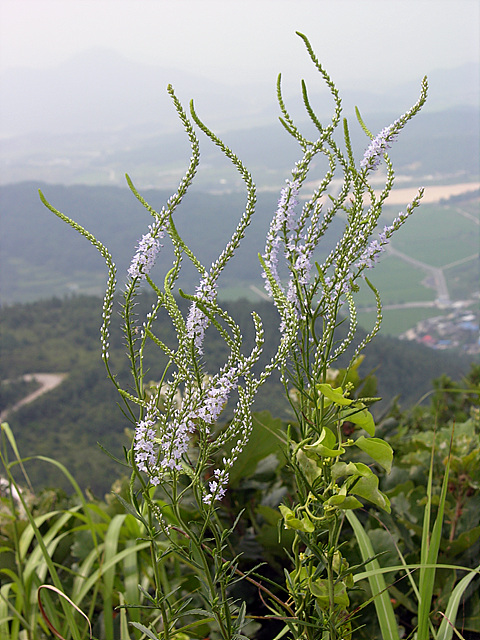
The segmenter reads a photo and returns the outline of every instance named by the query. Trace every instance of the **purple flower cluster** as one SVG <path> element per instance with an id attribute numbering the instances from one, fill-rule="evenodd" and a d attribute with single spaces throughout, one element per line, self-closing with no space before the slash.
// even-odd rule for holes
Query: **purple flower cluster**
<path id="1" fill-rule="evenodd" d="M 161 470 L 165 471 L 172 470 L 182 471 L 182 466 L 181 461 L 183 455 L 187 452 L 190 439 L 190 435 L 194 432 L 196 427 L 193 412 L 186 415 L 178 415 L 175 419 L 164 426 L 163 432 L 158 440 L 159 444 L 159 449 L 163 456 L 159 462 Z"/>
<path id="2" fill-rule="evenodd" d="M 324 280 L 324 290 L 326 295 L 330 300 L 334 301 L 338 296 L 342 294 L 346 294 L 350 293 L 351 289 L 351 279 L 353 275 L 349 270 L 348 273 L 342 277 L 331 277 L 327 276 Z"/>
<path id="3" fill-rule="evenodd" d="M 422 197 L 424 192 L 424 188 L 421 188 L 412 203 L 408 205 L 405 212 L 400 212 L 391 225 L 385 226 L 382 232 L 379 232 L 378 239 L 373 240 L 363 252 L 355 265 L 358 270 L 368 269 L 374 266 L 378 261 L 380 255 L 385 249 L 388 244 L 393 233 L 401 227 L 413 211 Z"/>
<path id="4" fill-rule="evenodd" d="M 203 354 L 203 343 L 205 331 L 208 326 L 209 322 L 208 318 L 202 310 L 197 305 L 194 301 L 190 308 L 189 314 L 186 323 L 187 337 L 194 340 L 194 344 L 197 351 L 200 355 Z M 196 290 L 196 295 L 200 300 L 212 303 L 216 298 L 216 283 L 211 281 L 207 274 L 201 281 Z"/>
<path id="5" fill-rule="evenodd" d="M 272 296 L 272 289 L 269 278 L 274 280 L 278 286 L 285 294 L 287 300 L 299 318 L 302 312 L 300 297 L 302 287 L 309 285 L 312 268 L 312 255 L 320 237 L 318 223 L 321 204 L 314 208 L 313 215 L 309 209 L 304 207 L 297 216 L 295 208 L 298 203 L 297 198 L 301 184 L 301 179 L 297 178 L 292 181 L 287 181 L 287 185 L 282 189 L 276 212 L 270 226 L 263 258 L 265 265 L 263 276 L 267 293 Z M 282 285 L 278 270 L 280 248 L 283 247 L 283 254 L 290 273 L 290 278 L 285 288 Z M 286 320 L 282 319 L 279 332 L 284 333 L 286 329 Z M 299 175 L 298 166 L 292 175 Z M 309 229 L 304 229 L 309 220 Z"/>
<path id="6" fill-rule="evenodd" d="M 368 245 L 359 258 L 355 266 L 358 270 L 369 269 L 372 267 L 378 262 L 380 254 L 385 251 L 385 247 L 388 243 L 385 232 L 385 231 L 379 234 L 379 240 L 374 240 Z"/>
<path id="7" fill-rule="evenodd" d="M 137 246 L 137 251 L 132 260 L 128 270 L 128 274 L 132 279 L 136 278 L 145 279 L 149 273 L 154 263 L 161 246 L 159 240 L 164 235 L 164 231 L 155 229 L 153 226 L 149 226 L 150 231 L 142 236 Z"/>
<path id="8" fill-rule="evenodd" d="M 210 492 L 204 496 L 203 501 L 205 504 L 210 505 L 213 500 L 222 500 L 225 495 L 229 477 L 228 469 L 232 467 L 242 450 L 249 436 L 248 428 L 247 431 L 232 450 L 229 458 L 223 458 L 223 462 L 224 468 L 221 470 L 217 468 L 214 472 L 214 479 L 209 481 L 209 488 Z"/>
<path id="9" fill-rule="evenodd" d="M 310 259 L 311 250 L 305 246 L 297 247 L 298 255 L 295 262 L 294 269 L 298 279 L 298 283 L 305 285 L 309 283 L 312 266 Z"/>
<path id="10" fill-rule="evenodd" d="M 287 257 L 293 262 L 292 276 L 289 281 L 286 296 L 288 301 L 292 303 L 294 308 L 299 312 L 300 310 L 300 304 L 297 291 L 297 283 L 300 285 L 307 285 L 310 280 L 310 276 L 312 265 L 310 260 L 313 248 L 308 247 L 307 244 L 290 247 L 288 247 Z M 283 333 L 285 327 L 282 321 L 281 332 Z"/>
<path id="11" fill-rule="evenodd" d="M 365 152 L 360 165 L 362 169 L 370 170 L 374 170 L 377 168 L 386 152 L 391 146 L 397 137 L 399 125 L 399 120 L 384 128 L 371 142 Z"/>
<path id="12" fill-rule="evenodd" d="M 298 203 L 296 198 L 300 186 L 298 180 L 291 181 L 286 180 L 286 187 L 282 188 L 281 193 L 276 212 L 271 224 L 267 238 L 265 252 L 263 256 L 266 265 L 276 282 L 280 285 L 280 279 L 278 273 L 278 251 L 281 244 L 281 234 L 291 232 L 295 227 L 295 208 Z M 265 283 L 265 287 L 268 294 L 272 295 L 271 287 L 264 272 Z"/>
<path id="13" fill-rule="evenodd" d="M 209 386 L 205 389 L 200 390 L 197 388 L 184 398 L 181 408 L 176 413 L 174 419 L 165 426 L 159 440 L 159 447 L 164 456 L 160 461 L 160 467 L 165 470 L 169 469 L 182 470 L 181 461 L 182 457 L 187 451 L 191 434 L 195 431 L 197 422 L 200 418 L 206 426 L 214 424 L 224 407 L 232 390 L 237 387 L 236 369 L 231 369 L 227 372 L 212 379 Z"/>
<path id="14" fill-rule="evenodd" d="M 424 194 L 424 187 L 421 187 L 415 197 L 412 201 L 407 207 L 405 211 L 400 212 L 397 217 L 393 220 L 392 224 L 384 228 L 384 233 L 387 240 L 392 236 L 395 231 L 399 229 L 413 212 L 414 210 L 419 204 Z"/>
<path id="15" fill-rule="evenodd" d="M 135 461 L 139 470 L 147 473 L 150 477 L 151 484 L 159 484 L 162 473 L 173 470 L 182 471 L 182 458 L 187 451 L 192 433 L 197 429 L 198 420 L 202 421 L 206 428 L 217 420 L 227 401 L 230 394 L 237 386 L 238 372 L 237 368 L 232 368 L 212 378 L 207 387 L 202 389 L 194 388 L 192 392 L 186 394 L 180 406 L 174 412 L 171 420 L 167 422 L 158 417 L 158 411 L 156 407 L 157 396 L 153 397 L 148 406 L 145 418 L 137 423 L 135 434 Z M 222 472 L 217 480 L 228 481 L 228 475 Z M 158 421 L 159 436 L 156 428 Z"/>
<path id="16" fill-rule="evenodd" d="M 229 475 L 226 469 L 221 470 L 217 468 L 214 472 L 214 479 L 209 481 L 209 487 L 210 493 L 204 496 L 203 501 L 206 505 L 211 505 L 213 500 L 222 500 L 225 495 L 228 482 Z"/>
<path id="17" fill-rule="evenodd" d="M 147 472 L 151 477 L 151 481 L 153 485 L 159 484 L 157 460 L 157 452 L 155 443 L 156 433 L 155 427 L 158 415 L 154 398 L 148 405 L 145 419 L 138 422 L 136 426 L 134 441 L 134 452 L 135 462 L 139 471 Z"/>
<path id="18" fill-rule="evenodd" d="M 232 368 L 217 379 L 213 379 L 211 386 L 207 389 L 203 398 L 202 404 L 196 412 L 197 417 L 201 418 L 206 423 L 210 425 L 215 423 L 226 404 L 231 393 L 237 386 L 237 378 L 238 374 L 236 368 Z"/>

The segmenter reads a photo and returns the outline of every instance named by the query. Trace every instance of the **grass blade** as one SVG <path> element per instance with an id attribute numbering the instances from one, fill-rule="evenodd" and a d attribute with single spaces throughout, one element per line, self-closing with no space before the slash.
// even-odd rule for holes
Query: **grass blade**
<path id="1" fill-rule="evenodd" d="M 62 584 L 54 564 L 45 543 L 42 535 L 38 527 L 18 486 L 10 471 L 10 465 L 6 464 L 3 454 L 0 451 L 0 456 L 9 481 L 17 490 L 28 520 L 34 532 L 35 538 L 44 560 L 48 568 L 50 576 L 55 587 L 62 592 Z M 81 640 L 81 634 L 78 628 L 74 617 L 69 607 L 65 606 L 63 607 L 68 626 L 75 640 Z"/>
<path id="2" fill-rule="evenodd" d="M 383 640 L 400 640 L 398 628 L 393 608 L 383 575 L 379 572 L 368 576 L 370 586 L 379 624 L 381 631 Z M 368 536 L 360 522 L 352 510 L 348 510 L 345 514 L 354 531 L 362 557 L 363 561 L 373 557 L 375 553 Z M 375 559 L 368 562 L 366 566 L 375 570 L 380 568 L 379 562 Z"/>
<path id="3" fill-rule="evenodd" d="M 440 625 L 437 635 L 437 640 L 451 640 L 458 610 L 462 597 L 466 589 L 472 580 L 480 571 L 480 564 L 475 569 L 471 570 L 467 575 L 463 577 L 455 587 L 451 595 L 441 624 Z"/>
<path id="4" fill-rule="evenodd" d="M 441 490 L 437 514 L 429 542 L 427 525 L 430 521 L 430 515 L 432 500 L 433 456 L 434 451 L 432 447 L 432 455 L 427 492 L 427 505 L 422 535 L 422 546 L 421 553 L 422 563 L 430 566 L 420 568 L 418 623 L 417 640 L 429 640 L 430 617 L 437 562 L 441 540 L 445 505 L 447 494 L 450 463 L 450 451 L 447 458 L 446 467 Z"/>

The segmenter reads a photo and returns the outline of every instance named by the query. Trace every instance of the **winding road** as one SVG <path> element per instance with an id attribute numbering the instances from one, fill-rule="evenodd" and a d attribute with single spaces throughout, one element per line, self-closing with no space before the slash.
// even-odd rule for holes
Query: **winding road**
<path id="1" fill-rule="evenodd" d="M 432 277 L 435 288 L 437 292 L 437 300 L 439 305 L 444 306 L 448 306 L 450 303 L 450 298 L 446 280 L 442 268 L 434 267 L 409 256 L 395 249 L 390 244 L 387 248 L 387 252 L 397 257 L 414 266 L 423 270 Z"/>
<path id="2" fill-rule="evenodd" d="M 41 386 L 33 392 L 27 395 L 14 405 L 6 409 L 0 413 L 0 421 L 4 421 L 9 414 L 19 409 L 20 407 L 33 401 L 42 395 L 58 386 L 63 381 L 67 374 L 63 373 L 32 373 L 28 374 L 24 374 L 22 377 L 24 381 L 29 382 L 35 379 Z"/>

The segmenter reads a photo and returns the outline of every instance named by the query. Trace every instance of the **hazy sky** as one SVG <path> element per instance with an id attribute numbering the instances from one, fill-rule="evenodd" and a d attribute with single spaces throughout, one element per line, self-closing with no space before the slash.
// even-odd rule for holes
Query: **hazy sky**
<path id="1" fill-rule="evenodd" d="M 331 75 L 338 81 L 385 83 L 419 78 L 433 69 L 451 67 L 479 59 L 479 31 L 480 13 L 478 0 L 0 0 L 1 13 L 0 52 L 0 70 L 16 66 L 44 67 L 56 65 L 76 53 L 93 47 L 104 46 L 135 60 L 171 68 L 189 69 L 211 79 L 235 81 L 256 80 L 272 82 L 279 70 L 286 74 L 307 67 L 303 45 L 294 33 L 296 29 L 308 35 L 320 59 Z"/>

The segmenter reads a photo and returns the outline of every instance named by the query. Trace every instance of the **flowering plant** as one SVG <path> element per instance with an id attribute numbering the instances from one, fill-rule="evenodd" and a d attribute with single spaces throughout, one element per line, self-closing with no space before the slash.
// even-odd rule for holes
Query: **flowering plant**
<path id="1" fill-rule="evenodd" d="M 375 137 L 370 133 L 357 110 L 358 121 L 371 140 L 357 169 L 347 122 L 343 120 L 345 152 L 336 141 L 333 135 L 341 120 L 341 102 L 336 88 L 316 57 L 307 39 L 300 33 L 312 61 L 330 89 L 335 107 L 331 123 L 325 127 L 319 122 L 309 102 L 306 86 L 302 83 L 303 97 L 306 110 L 318 133 L 317 140 L 308 140 L 299 130 L 285 107 L 279 77 L 278 94 L 284 128 L 297 140 L 303 153 L 282 193 L 268 235 L 262 262 L 268 290 L 285 322 L 293 311 L 300 325 L 287 358 L 281 362 L 282 379 L 296 417 L 296 426 L 289 431 L 288 461 L 296 477 L 297 495 L 293 505 L 280 507 L 286 527 L 296 530 L 291 554 L 294 569 L 287 577 L 287 586 L 293 600 L 298 621 L 294 636 L 339 638 L 350 637 L 352 624 L 348 593 L 353 586 L 353 575 L 341 553 L 339 539 L 345 516 L 354 521 L 353 510 L 362 506 L 363 499 L 386 511 L 390 511 L 389 499 L 379 488 L 378 479 L 371 467 L 377 465 L 390 472 L 394 452 L 386 441 L 375 437 L 375 424 L 368 407 L 376 398 L 351 399 L 352 375 L 358 366 L 360 352 L 379 330 L 382 317 L 380 295 L 366 276 L 393 235 L 419 204 L 423 193 L 422 188 L 406 210 L 381 231 L 377 230 L 382 207 L 394 184 L 393 166 L 386 152 L 401 129 L 422 107 L 426 99 L 427 81 L 423 79 L 420 99 L 411 109 Z M 360 278 L 364 278 L 376 298 L 377 320 L 369 334 L 354 347 L 350 362 L 344 371 L 332 375 L 332 365 L 354 342 L 357 326 L 354 298 Z M 347 217 L 343 233 L 323 263 L 314 262 L 314 252 L 336 213 Z M 329 166 L 324 178 L 300 209 L 297 198 L 317 155 L 324 155 Z M 369 183 L 369 177 L 383 159 L 387 169 L 385 185 L 378 195 Z M 338 195 L 334 197 L 328 190 L 339 169 L 343 179 Z M 280 255 L 285 263 L 288 283 L 284 285 L 279 274 Z M 347 317 L 350 323 L 346 335 L 338 332 Z M 311 632 L 312 627 L 322 629 L 321 636 Z M 364 454 L 355 461 L 355 448 Z M 327 207 L 324 195 L 330 196 Z M 343 427 L 353 425 L 347 433 Z"/>
<path id="2" fill-rule="evenodd" d="M 110 367 L 109 333 L 116 287 L 116 268 L 109 252 L 97 239 L 42 198 L 47 207 L 83 235 L 102 253 L 109 270 L 101 330 L 102 352 L 108 375 L 118 390 L 135 430 L 126 460 L 131 469 L 130 500 L 119 497 L 126 510 L 140 522 L 151 553 L 156 588 L 144 594 L 148 607 L 159 613 L 148 628 L 136 621 L 131 625 L 152 639 L 193 638 L 207 621 L 215 638 L 246 638 L 254 620 L 278 620 L 284 625 L 278 637 L 350 639 L 357 613 L 350 610 L 349 592 L 354 586 L 354 570 L 342 554 L 340 536 L 346 517 L 357 527 L 353 510 L 362 506 L 362 500 L 389 512 L 389 498 L 380 490 L 374 466 L 389 470 L 394 456 L 389 444 L 375 436 L 375 425 L 369 407 L 376 398 L 352 398 L 361 351 L 380 329 L 381 304 L 378 292 L 366 276 L 393 235 L 421 202 L 422 190 L 392 224 L 378 231 L 381 210 L 394 184 L 394 169 L 386 152 L 403 127 L 420 110 L 426 100 L 427 82 L 424 78 L 419 101 L 391 125 L 373 137 L 357 111 L 359 123 L 371 141 L 358 167 L 354 157 L 347 121 L 343 120 L 343 144 L 335 138 L 341 119 L 341 100 L 334 84 L 317 59 L 306 36 L 300 34 L 311 60 L 331 91 L 335 111 L 328 126 L 321 125 L 309 101 L 306 85 L 301 82 L 305 109 L 317 131 L 317 139 L 309 140 L 301 132 L 285 108 L 279 76 L 277 93 L 284 127 L 297 141 L 303 154 L 282 191 L 260 260 L 266 288 L 281 317 L 277 352 L 258 374 L 257 368 L 265 335 L 260 317 L 252 313 L 256 341 L 246 354 L 239 326 L 217 301 L 218 280 L 243 239 L 255 210 L 256 194 L 252 177 L 237 156 L 200 120 L 192 102 L 188 116 L 170 85 L 168 91 L 191 144 L 191 162 L 178 188 L 159 213 L 145 201 L 127 175 L 130 189 L 154 219 L 139 243 L 124 286 L 121 315 L 133 382 L 130 390 L 122 387 Z M 285 553 L 285 584 L 270 585 L 258 566 L 246 572 L 239 569 L 240 558 L 229 542 L 242 513 L 228 526 L 218 517 L 218 506 L 228 492 L 230 474 L 252 431 L 252 405 L 260 385 L 278 368 L 295 416 L 279 443 L 295 480 L 295 494 L 277 508 L 284 528 L 292 533 L 290 550 Z M 194 178 L 200 158 L 197 127 L 229 158 L 245 183 L 247 194 L 245 210 L 228 244 L 209 268 L 202 264 L 178 233 L 175 223 L 177 209 Z M 377 302 L 377 319 L 370 333 L 355 346 L 357 320 L 354 298 L 361 278 L 365 279 Z M 165 589 L 164 560 L 172 555 L 198 576 L 192 595 Z M 266 608 L 264 615 L 250 615 L 243 599 L 232 596 L 234 584 L 244 579 L 256 585 Z M 172 243 L 174 259 L 161 288 L 149 275 L 164 237 Z M 223 366 L 212 374 L 204 348 L 210 330 L 219 333 L 228 352 Z M 342 235 L 321 264 L 316 259 L 316 251 L 335 215 L 346 219 Z M 328 169 L 316 188 L 299 203 L 308 175 L 319 156 L 325 158 Z M 145 353 L 151 348 L 160 350 L 166 360 L 152 384 L 146 382 Z M 149 286 L 157 299 L 142 322 L 134 313 L 141 285 Z M 182 290 L 179 281 L 183 261 L 188 259 L 198 273 L 199 283 L 193 294 Z M 369 178 L 383 160 L 386 167 L 386 182 L 381 192 L 374 191 Z M 167 315 L 176 330 L 176 344 L 166 344 L 161 337 L 161 320 Z M 343 371 L 332 371 L 335 360 L 353 346 L 350 363 Z M 227 403 L 234 404 L 231 420 L 221 429 L 217 421 Z M 181 297 L 189 303 L 188 312 L 182 313 Z M 341 333 L 341 325 L 348 319 L 349 331 Z M 340 190 L 331 188 L 340 175 Z"/>

